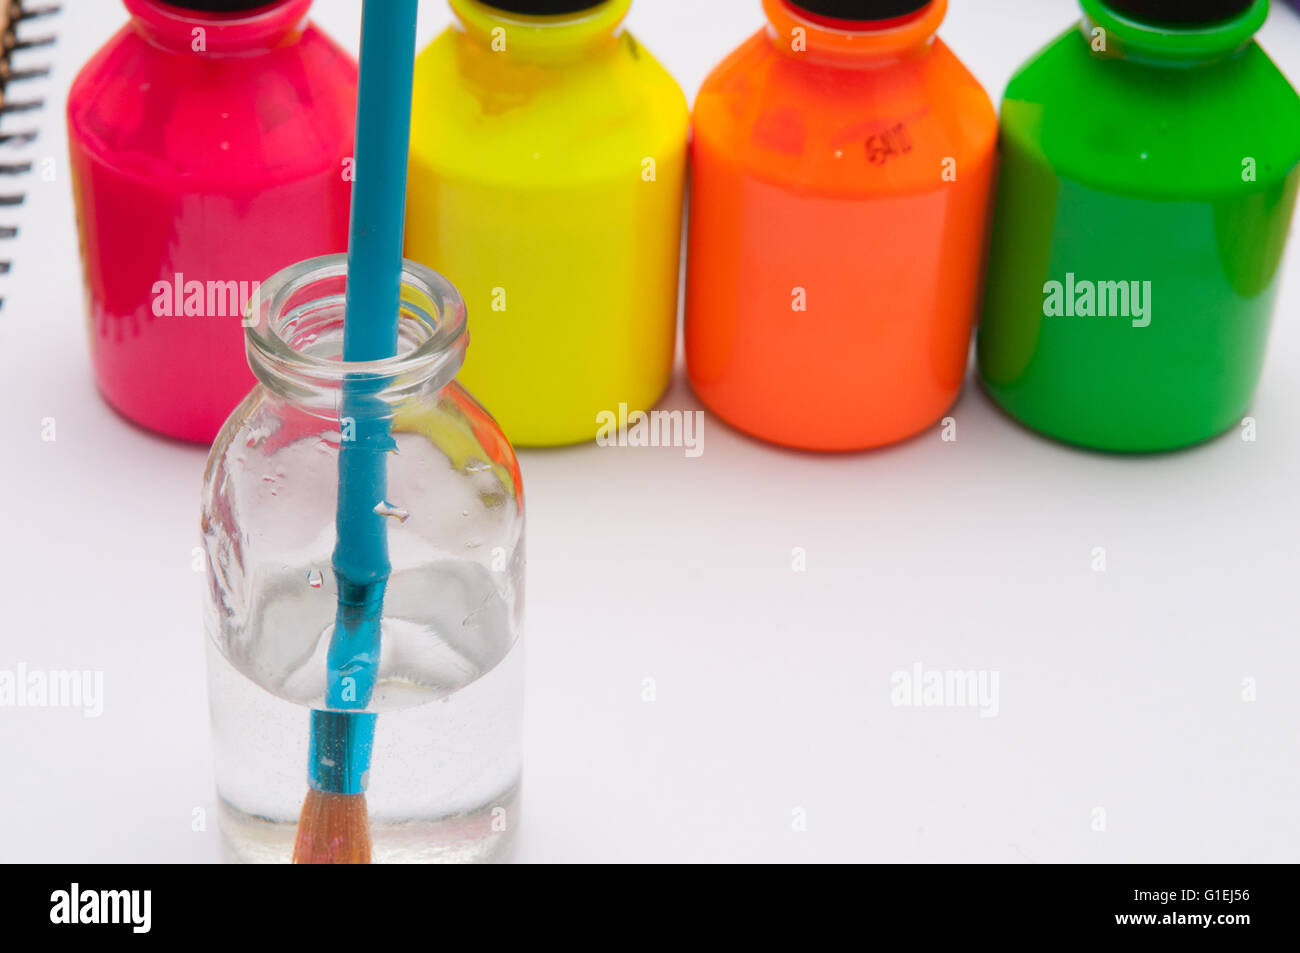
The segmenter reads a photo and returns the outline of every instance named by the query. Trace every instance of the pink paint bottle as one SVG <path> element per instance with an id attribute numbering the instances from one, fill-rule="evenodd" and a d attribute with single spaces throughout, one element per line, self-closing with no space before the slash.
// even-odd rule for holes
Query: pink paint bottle
<path id="1" fill-rule="evenodd" d="M 311 0 L 123 0 L 133 18 L 83 68 L 71 88 L 68 105 L 69 143 L 87 298 L 89 337 L 98 386 L 108 402 L 131 421 L 170 437 L 208 443 L 255 382 L 244 357 L 243 309 L 259 282 L 295 261 L 346 250 L 357 75 L 355 61 L 306 20 Z"/>

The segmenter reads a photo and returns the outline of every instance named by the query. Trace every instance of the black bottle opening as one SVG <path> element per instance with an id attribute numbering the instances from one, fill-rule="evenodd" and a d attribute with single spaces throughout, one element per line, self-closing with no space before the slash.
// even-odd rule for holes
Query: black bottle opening
<path id="1" fill-rule="evenodd" d="M 544 16 L 561 15 L 580 12 L 600 6 L 606 0 L 482 0 L 485 4 L 500 11 L 525 15 Z"/>
<path id="2" fill-rule="evenodd" d="M 160 0 L 166 5 L 190 11 L 201 13 L 214 13 L 218 14 L 241 13 L 276 5 L 283 0 Z"/>
<path id="3" fill-rule="evenodd" d="M 1236 17 L 1252 7 L 1256 0 L 1105 0 L 1106 5 L 1118 13 L 1135 20 L 1156 25 L 1180 27 L 1194 27 L 1210 25 Z"/>
<path id="4" fill-rule="evenodd" d="M 928 6 L 933 0 L 788 0 L 792 6 L 809 14 L 835 20 L 868 22 L 894 19 L 915 13 Z"/>

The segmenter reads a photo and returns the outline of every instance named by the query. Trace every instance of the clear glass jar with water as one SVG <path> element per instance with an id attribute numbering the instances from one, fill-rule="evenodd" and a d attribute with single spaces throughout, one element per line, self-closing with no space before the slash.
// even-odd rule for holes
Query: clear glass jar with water
<path id="1" fill-rule="evenodd" d="M 374 862 L 486 861 L 507 857 L 517 824 L 522 720 L 523 495 L 518 464 L 510 445 L 488 413 L 454 380 L 467 348 L 464 303 L 450 283 L 416 263 L 404 263 L 399 353 L 391 360 L 351 364 L 341 361 L 347 266 L 343 255 L 294 264 L 263 284 L 250 306 L 246 332 L 248 359 L 259 383 L 228 420 L 212 448 L 203 483 L 202 534 L 208 574 L 205 615 L 212 736 L 223 839 L 230 860 L 287 863 L 307 788 L 310 711 L 326 708 L 329 651 L 338 595 L 333 563 L 341 452 L 357 422 L 345 414 L 344 389 L 360 380 L 388 435 L 385 494 L 373 511 L 384 518 L 391 571 L 384 591 L 379 657 L 372 696 L 363 711 L 377 715 L 366 789 Z"/>

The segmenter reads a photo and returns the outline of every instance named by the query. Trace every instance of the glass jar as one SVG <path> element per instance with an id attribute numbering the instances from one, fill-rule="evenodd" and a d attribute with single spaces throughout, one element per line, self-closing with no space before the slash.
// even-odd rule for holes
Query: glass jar
<path id="1" fill-rule="evenodd" d="M 1249 413 L 1263 370 L 1300 180 L 1300 96 L 1254 38 L 1268 18 L 1268 0 L 1219 0 L 1214 4 L 1156 5 L 1147 0 L 1080 0 L 1084 16 L 1015 73 L 1006 90 L 1001 115 L 1001 167 L 978 352 L 982 381 L 990 397 L 1015 420 L 1054 439 L 1096 450 L 1130 453 L 1169 451 L 1191 446 L 1238 427 Z"/>
<path id="2" fill-rule="evenodd" d="M 240 319 L 258 280 L 292 263 L 347 248 L 357 88 L 357 63 L 307 19 L 311 0 L 123 0 L 132 18 L 82 67 L 69 91 L 67 113 L 70 166 L 82 257 L 90 350 L 98 390 L 116 410 L 136 424 L 170 437 L 208 444 L 254 382 L 244 359 Z"/>
<path id="3" fill-rule="evenodd" d="M 389 574 L 384 590 L 380 653 L 373 693 L 363 710 L 377 715 L 366 793 L 375 862 L 475 861 L 501 858 L 513 839 L 521 764 L 523 665 L 520 643 L 524 568 L 522 486 L 515 453 L 490 415 L 453 379 L 466 354 L 464 301 L 446 280 L 416 263 L 404 263 L 399 353 L 390 360 L 351 364 L 341 361 L 346 278 L 344 255 L 301 261 L 263 283 L 245 318 L 248 360 L 259 382 L 226 423 L 211 451 L 204 479 L 202 529 L 208 576 L 205 619 L 213 747 L 223 841 L 232 860 L 288 862 L 307 785 L 310 711 L 324 709 L 338 590 L 334 569 L 341 448 L 355 437 L 356 420 L 341 414 L 345 387 L 361 386 L 385 435 L 386 488 L 372 510 L 386 527 Z"/>
<path id="4" fill-rule="evenodd" d="M 937 423 L 956 401 L 966 376 L 970 336 L 978 308 L 998 123 L 991 100 L 972 74 L 936 34 L 947 12 L 948 0 L 763 0 L 768 23 L 719 65 L 702 83 L 694 111 L 685 318 L 686 363 L 694 393 L 717 415 L 748 434 L 785 446 L 814 451 L 857 451 L 901 441 Z"/>
<path id="5" fill-rule="evenodd" d="M 690 116 L 684 93 L 664 67 L 622 27 L 631 0 L 450 0 L 456 20 L 421 53 L 415 63 L 405 254 L 439 269 L 461 288 L 469 301 L 474 345 L 461 379 L 492 408 L 512 442 L 519 446 L 553 446 L 591 441 L 599 434 L 604 411 L 649 411 L 671 382 L 676 341 L 681 233 Z M 583 280 L 568 280 L 579 269 Z"/>

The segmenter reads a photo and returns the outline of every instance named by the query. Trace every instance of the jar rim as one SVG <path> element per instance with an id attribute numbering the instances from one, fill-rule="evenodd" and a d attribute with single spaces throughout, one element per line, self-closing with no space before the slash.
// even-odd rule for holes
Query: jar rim
<path id="1" fill-rule="evenodd" d="M 123 0 L 133 22 L 159 46 L 185 52 L 192 52 L 193 30 L 201 27 L 204 31 L 205 52 L 218 53 L 247 49 L 276 39 L 306 24 L 312 0 L 266 0 L 261 5 L 245 10 L 226 13 L 189 9 L 164 0 Z"/>
<path id="2" fill-rule="evenodd" d="M 344 361 L 309 353 L 291 339 L 297 307 L 289 307 L 292 300 L 314 284 L 340 279 L 346 288 L 347 255 L 339 253 L 307 259 L 288 266 L 264 281 L 251 296 L 244 319 L 247 353 L 254 372 L 265 385 L 264 370 L 278 377 L 293 377 L 322 386 L 340 385 L 344 380 L 425 381 L 434 377 L 452 378 L 462 362 L 468 341 L 465 303 L 459 292 L 445 277 L 416 262 L 403 258 L 402 268 L 401 327 L 418 335 L 413 345 L 403 351 L 400 335 L 397 355 L 372 361 Z M 424 307 L 418 299 L 425 298 L 432 308 Z"/>
<path id="3" fill-rule="evenodd" d="M 1186 26 L 1172 26 L 1145 21 L 1113 9 L 1105 0 L 1080 0 L 1083 16 L 1078 27 L 1087 39 L 1097 27 L 1108 31 L 1116 36 L 1116 48 L 1112 53 L 1142 62 L 1157 64 L 1168 62 L 1195 65 L 1231 55 L 1248 45 L 1264 25 L 1269 14 L 1269 0 L 1256 0 L 1240 13 L 1222 20 L 1205 24 Z"/>
<path id="4" fill-rule="evenodd" d="M 588 8 L 567 14 L 535 15 L 513 12 L 493 7 L 490 0 L 449 0 L 461 32 L 490 41 L 496 29 L 509 28 L 511 32 L 507 49 L 533 57 L 563 56 L 613 37 L 627 16 L 632 0 L 604 0 Z"/>
<path id="5" fill-rule="evenodd" d="M 870 66 L 889 62 L 929 46 L 947 15 L 949 0 L 934 0 L 911 16 L 873 24 L 869 21 L 853 28 L 817 17 L 798 8 L 787 0 L 761 0 L 768 22 L 765 31 L 780 51 L 826 65 L 850 67 Z M 803 30 L 807 48 L 797 53 L 788 47 L 794 29 Z"/>

